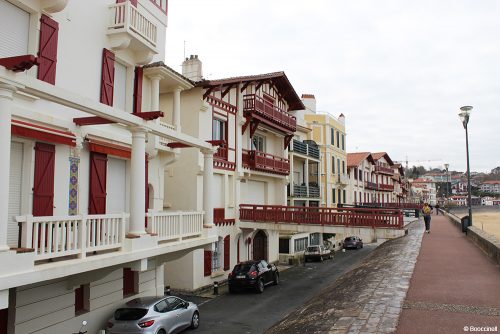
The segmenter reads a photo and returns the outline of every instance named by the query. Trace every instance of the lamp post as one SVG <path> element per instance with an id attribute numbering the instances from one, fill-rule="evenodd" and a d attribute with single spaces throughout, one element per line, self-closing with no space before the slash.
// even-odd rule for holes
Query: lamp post
<path id="1" fill-rule="evenodd" d="M 468 123 L 470 115 L 470 110 L 474 107 L 470 106 L 464 106 L 460 108 L 461 112 L 459 114 L 460 120 L 462 121 L 466 134 L 466 144 L 467 166 L 467 170 L 468 192 L 468 201 L 469 221 L 468 225 L 472 227 L 472 210 L 471 195 L 470 172 L 469 156 L 468 135 Z"/>
<path id="2" fill-rule="evenodd" d="M 449 164 L 447 163 L 445 164 L 444 165 L 444 166 L 446 170 L 446 191 L 445 196 L 447 200 L 448 201 L 449 179 Z"/>

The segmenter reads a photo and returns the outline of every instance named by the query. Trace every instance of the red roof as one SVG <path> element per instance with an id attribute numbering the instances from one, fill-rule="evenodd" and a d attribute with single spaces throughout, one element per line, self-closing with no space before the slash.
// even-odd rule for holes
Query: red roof
<path id="1" fill-rule="evenodd" d="M 360 165 L 363 160 L 367 159 L 373 164 L 375 164 L 375 163 L 372 156 L 370 152 L 359 152 L 357 153 L 347 153 L 347 168 L 356 167 Z"/>
<path id="2" fill-rule="evenodd" d="M 386 161 L 392 166 L 394 164 L 390 157 L 389 156 L 386 152 L 378 152 L 376 153 L 372 153 L 372 155 L 375 161 L 378 161 L 380 158 L 385 157 Z"/>
<path id="3" fill-rule="evenodd" d="M 312 94 L 302 94 L 302 96 L 300 97 L 304 98 L 308 98 L 315 99 L 315 96 Z"/>
<path id="4" fill-rule="evenodd" d="M 287 102 L 291 111 L 296 110 L 301 110 L 306 109 L 303 103 L 283 71 L 277 72 L 255 75 L 234 77 L 211 80 L 203 80 L 196 83 L 196 86 L 206 88 L 220 86 L 224 86 L 250 82 L 264 82 L 269 81 L 274 85 Z"/>

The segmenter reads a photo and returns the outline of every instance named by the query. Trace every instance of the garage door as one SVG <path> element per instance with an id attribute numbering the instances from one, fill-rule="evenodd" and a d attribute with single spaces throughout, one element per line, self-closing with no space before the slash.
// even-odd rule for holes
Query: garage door
<path id="1" fill-rule="evenodd" d="M 28 54 L 29 19 L 29 14 L 21 9 L 4 0 L 0 0 L 0 42 L 0 58 L 24 55 Z"/>
<path id="2" fill-rule="evenodd" d="M 23 162 L 23 143 L 13 142 L 11 144 L 10 175 L 9 188 L 8 225 L 7 238 L 7 242 L 9 246 L 17 247 L 18 243 L 18 225 L 15 219 L 15 217 L 21 214 L 21 194 L 22 184 Z"/>

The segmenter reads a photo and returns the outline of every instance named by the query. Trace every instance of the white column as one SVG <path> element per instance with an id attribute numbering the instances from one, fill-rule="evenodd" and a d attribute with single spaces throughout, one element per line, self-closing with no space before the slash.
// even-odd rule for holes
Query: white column
<path id="1" fill-rule="evenodd" d="M 242 173 L 242 148 L 243 144 L 242 127 L 246 120 L 243 116 L 243 94 L 241 91 L 242 84 L 239 84 L 237 91 L 237 113 L 235 119 L 237 125 L 236 130 L 235 138 L 236 142 L 236 148 L 235 152 L 236 156 L 236 173 Z"/>
<path id="2" fill-rule="evenodd" d="M 145 141 L 146 137 L 146 129 L 141 127 L 136 127 L 131 130 L 132 134 L 131 174 L 130 205 L 130 215 L 129 234 L 140 235 L 145 233 L 145 171 L 145 149 L 146 145 Z"/>
<path id="3" fill-rule="evenodd" d="M 180 97 L 181 89 L 182 88 L 178 87 L 174 89 L 173 100 L 173 116 L 172 121 L 173 119 L 173 124 L 178 132 L 181 132 L 181 118 L 180 114 L 181 110 Z"/>
<path id="4" fill-rule="evenodd" d="M 161 77 L 159 76 L 153 76 L 155 77 L 151 77 L 151 110 L 154 111 L 159 111 L 159 84 Z"/>
<path id="5" fill-rule="evenodd" d="M 7 245 L 8 215 L 9 193 L 10 160 L 11 134 L 11 121 L 13 93 L 17 90 L 15 87 L 6 84 L 0 83 L 0 167 L 1 172 L 0 175 L 0 252 L 9 250 L 9 246 Z"/>
<path id="6" fill-rule="evenodd" d="M 203 185 L 203 209 L 205 213 L 204 220 L 204 227 L 213 227 L 213 211 L 214 207 L 213 200 L 215 194 L 213 194 L 213 154 L 216 152 L 213 150 L 202 150 L 204 157 Z"/>

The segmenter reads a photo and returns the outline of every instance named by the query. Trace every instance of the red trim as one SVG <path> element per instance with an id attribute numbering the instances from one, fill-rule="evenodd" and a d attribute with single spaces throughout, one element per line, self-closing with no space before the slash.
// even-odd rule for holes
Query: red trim
<path id="1" fill-rule="evenodd" d="M 212 251 L 205 250 L 204 253 L 204 276 L 210 276 L 212 272 Z"/>
<path id="2" fill-rule="evenodd" d="M 88 210 L 89 214 L 106 214 L 106 203 L 107 171 L 107 155 L 95 152 L 90 153 L 90 166 L 89 189 L 89 208 Z"/>
<path id="3" fill-rule="evenodd" d="M 143 68 L 141 67 L 136 67 L 135 70 L 134 91 L 134 95 L 133 114 L 137 114 L 142 112 L 142 97 L 143 75 Z"/>
<path id="4" fill-rule="evenodd" d="M 11 70 L 15 72 L 22 72 L 29 69 L 35 65 L 39 65 L 38 59 L 32 55 L 23 55 L 21 56 L 10 57 L 4 58 L 0 58 L 0 65 L 5 67 L 7 70 Z"/>
<path id="5" fill-rule="evenodd" d="M 134 115 L 141 118 L 145 120 L 154 120 L 156 119 L 164 116 L 164 113 L 161 111 L 149 111 L 151 112 L 146 112 L 134 113 Z"/>
<path id="6" fill-rule="evenodd" d="M 67 145 L 72 147 L 76 146 L 76 139 L 74 134 L 70 132 L 66 132 L 37 125 L 29 123 L 16 120 L 11 121 L 16 124 L 11 124 L 11 135 L 28 138 L 54 143 Z"/>
<path id="7" fill-rule="evenodd" d="M 37 77 L 38 79 L 54 85 L 56 78 L 57 53 L 58 43 L 58 29 L 59 31 L 58 22 L 43 14 L 40 20 L 40 37 L 38 57 L 39 64 Z"/>
<path id="8" fill-rule="evenodd" d="M 106 119 L 102 117 L 96 116 L 92 116 L 90 117 L 85 117 L 73 118 L 73 121 L 76 125 L 81 126 L 91 125 L 112 124 L 117 123 L 117 122 Z"/>
<path id="9" fill-rule="evenodd" d="M 224 265 L 223 269 L 225 270 L 229 270 L 230 268 L 230 237 L 228 234 L 224 239 Z"/>
<path id="10" fill-rule="evenodd" d="M 89 151 L 94 152 L 121 157 L 131 159 L 131 150 L 129 147 L 121 146 L 116 144 L 90 139 L 89 142 Z"/>
<path id="11" fill-rule="evenodd" d="M 171 142 L 173 143 L 169 143 L 166 145 L 170 148 L 184 148 L 191 147 L 191 145 L 180 142 Z"/>

